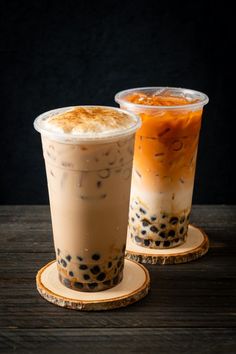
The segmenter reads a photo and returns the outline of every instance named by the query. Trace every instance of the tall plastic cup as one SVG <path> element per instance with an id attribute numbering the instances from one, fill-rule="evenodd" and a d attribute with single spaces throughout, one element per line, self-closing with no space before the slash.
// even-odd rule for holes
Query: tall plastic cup
<path id="1" fill-rule="evenodd" d="M 110 288 L 122 281 L 127 230 L 129 201 L 133 155 L 134 136 L 141 123 L 140 118 L 133 114 L 112 107 L 90 106 L 81 106 L 86 114 L 95 114 L 96 121 L 96 110 L 109 110 L 113 114 L 124 114 L 133 120 L 131 126 L 125 129 L 112 131 L 106 130 L 101 133 L 88 135 L 82 133 L 75 135 L 50 130 L 46 123 L 49 118 L 71 111 L 77 107 L 67 107 L 54 110 L 45 113 L 36 118 L 34 125 L 35 129 L 41 133 L 43 152 L 46 168 L 55 249 L 56 253 L 58 273 L 61 282 L 67 287 L 81 291 L 98 291 Z"/>
<path id="2" fill-rule="evenodd" d="M 203 108 L 208 102 L 208 97 L 203 93 L 187 89 L 163 87 L 146 87 L 122 91 L 116 94 L 115 99 L 121 108 L 139 115 L 143 123 L 136 135 L 129 218 L 129 235 L 134 243 L 144 247 L 153 248 L 169 248 L 177 246 L 185 242 L 187 233 L 191 208 L 198 144 Z"/>

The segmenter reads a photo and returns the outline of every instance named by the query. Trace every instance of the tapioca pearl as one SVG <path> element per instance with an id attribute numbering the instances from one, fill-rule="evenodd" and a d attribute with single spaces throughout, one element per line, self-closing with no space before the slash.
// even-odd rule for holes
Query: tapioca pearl
<path id="1" fill-rule="evenodd" d="M 108 268 L 111 268 L 112 266 L 112 262 L 110 260 L 108 263 Z"/>
<path id="2" fill-rule="evenodd" d="M 69 274 L 72 278 L 74 275 L 73 271 L 69 271 Z"/>
<path id="3" fill-rule="evenodd" d="M 140 218 L 140 215 L 137 213 L 135 214 L 138 219 Z"/>
<path id="4" fill-rule="evenodd" d="M 166 215 L 168 214 L 164 213 L 160 216 L 164 219 L 168 216 Z"/>
<path id="5" fill-rule="evenodd" d="M 77 256 L 77 258 L 79 261 L 83 261 L 83 258 L 79 256 Z"/>
<path id="6" fill-rule="evenodd" d="M 140 206 L 139 210 L 142 214 L 146 214 L 146 211 L 141 207 Z"/>
<path id="7" fill-rule="evenodd" d="M 156 226 L 152 225 L 150 228 L 150 232 L 151 231 L 155 233 L 158 233 L 158 230 Z"/>
<path id="8" fill-rule="evenodd" d="M 155 245 L 158 246 L 160 246 L 161 241 L 155 241 Z"/>
<path id="9" fill-rule="evenodd" d="M 147 219 L 143 219 L 142 222 L 143 227 L 145 227 L 149 226 L 150 223 Z"/>
<path id="10" fill-rule="evenodd" d="M 182 216 L 180 219 L 180 224 L 183 224 L 185 220 L 185 216 Z"/>
<path id="11" fill-rule="evenodd" d="M 141 243 L 142 241 L 142 240 L 139 236 L 135 236 L 135 240 L 137 243 Z"/>
<path id="12" fill-rule="evenodd" d="M 110 286 L 111 284 L 111 280 L 107 280 L 102 283 L 106 286 Z"/>
<path id="13" fill-rule="evenodd" d="M 57 253 L 58 257 L 60 254 L 60 250 L 61 249 L 57 248 Z"/>
<path id="14" fill-rule="evenodd" d="M 169 230 L 168 235 L 168 236 L 173 237 L 175 236 L 175 230 Z"/>
<path id="15" fill-rule="evenodd" d="M 67 267 L 67 262 L 63 259 L 61 259 L 61 263 L 63 267 Z"/>
<path id="16" fill-rule="evenodd" d="M 83 264 L 79 266 L 79 269 L 84 270 L 88 269 L 88 266 L 84 264 Z"/>
<path id="17" fill-rule="evenodd" d="M 103 272 L 102 272 L 95 278 L 99 281 L 103 281 L 106 277 L 106 274 Z"/>
<path id="18" fill-rule="evenodd" d="M 95 275 L 99 273 L 100 271 L 100 267 L 96 265 L 97 266 L 94 266 L 90 269 L 91 273 Z"/>
<path id="19" fill-rule="evenodd" d="M 164 241 L 163 244 L 164 247 L 169 247 L 170 245 L 170 241 Z"/>
<path id="20" fill-rule="evenodd" d="M 183 234 L 184 232 L 184 227 L 181 227 L 179 231 L 180 234 Z"/>
<path id="21" fill-rule="evenodd" d="M 150 218 L 152 222 L 156 221 L 157 217 L 155 216 L 151 216 L 151 218 Z"/>
<path id="22" fill-rule="evenodd" d="M 91 283 L 88 283 L 89 290 L 90 289 L 94 289 L 99 285 L 95 282 Z"/>
<path id="23" fill-rule="evenodd" d="M 103 179 L 105 179 L 109 177 L 110 175 L 110 170 L 109 169 L 106 169 L 98 171 L 98 176 Z"/>
<path id="24" fill-rule="evenodd" d="M 160 224 L 160 228 L 163 229 L 167 228 L 166 227 L 166 224 L 162 224 L 164 223 Z"/>
<path id="25" fill-rule="evenodd" d="M 87 274 L 84 274 L 83 276 L 84 280 L 89 280 L 90 278 L 91 277 Z"/>
<path id="26" fill-rule="evenodd" d="M 74 287 L 80 289 L 84 288 L 83 287 L 83 283 L 79 282 L 74 282 Z"/>
<path id="27" fill-rule="evenodd" d="M 134 237 L 133 233 L 130 233 L 131 238 L 133 238 Z"/>
<path id="28" fill-rule="evenodd" d="M 176 243 L 179 242 L 179 238 L 177 238 L 172 241 Z"/>
<path id="29" fill-rule="evenodd" d="M 64 278 L 63 282 L 66 287 L 71 287 L 71 283 L 70 280 L 69 280 L 66 278 Z"/>
<path id="30" fill-rule="evenodd" d="M 92 259 L 96 261 L 100 259 L 100 255 L 98 254 L 93 254 L 92 257 Z"/>
<path id="31" fill-rule="evenodd" d="M 131 221 L 134 222 L 135 221 L 134 217 L 131 217 Z"/>
<path id="32" fill-rule="evenodd" d="M 163 238 L 165 238 L 166 237 L 166 233 L 164 231 L 160 231 L 162 232 L 159 232 L 159 236 Z"/>
<path id="33" fill-rule="evenodd" d="M 69 261 L 69 263 L 72 257 L 69 255 L 66 256 L 67 261 Z"/>
<path id="34" fill-rule="evenodd" d="M 151 242 L 149 241 L 151 240 L 146 239 L 148 240 L 144 240 L 144 244 L 145 246 L 149 246 Z"/>
<path id="35" fill-rule="evenodd" d="M 142 230 L 141 233 L 143 235 L 144 235 L 148 232 L 146 230 Z"/>
<path id="36" fill-rule="evenodd" d="M 170 218 L 170 222 L 172 225 L 176 225 L 178 222 L 179 221 L 177 217 L 172 217 Z"/>

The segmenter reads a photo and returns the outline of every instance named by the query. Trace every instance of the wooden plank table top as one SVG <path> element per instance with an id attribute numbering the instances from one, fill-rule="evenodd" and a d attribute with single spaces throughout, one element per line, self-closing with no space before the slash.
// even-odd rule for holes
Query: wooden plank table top
<path id="1" fill-rule="evenodd" d="M 207 255 L 196 261 L 186 264 L 162 266 L 158 265 L 147 266 L 151 277 L 151 291 L 146 298 L 126 308 L 105 312 L 79 312 L 58 307 L 47 302 L 38 294 L 35 284 L 37 270 L 54 258 L 49 206 L 0 206 L 0 353 L 123 353 L 189 353 L 236 353 L 236 266 L 235 262 L 236 244 L 236 206 L 213 206 L 194 206 L 191 217 L 191 222 L 203 228 L 210 238 L 210 249 Z"/>

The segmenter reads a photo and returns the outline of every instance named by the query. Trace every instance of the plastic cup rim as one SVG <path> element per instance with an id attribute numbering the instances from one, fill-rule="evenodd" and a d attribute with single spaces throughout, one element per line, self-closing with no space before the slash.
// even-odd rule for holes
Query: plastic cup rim
<path id="1" fill-rule="evenodd" d="M 127 107 L 140 109 L 161 110 L 195 110 L 204 106 L 209 102 L 209 98 L 207 95 L 200 91 L 189 89 L 179 87 L 163 86 L 152 86 L 148 87 L 138 87 L 130 89 L 127 89 L 117 92 L 114 98 L 116 102 L 120 105 L 126 105 Z M 150 90 L 157 89 L 155 90 L 161 89 L 170 89 L 184 91 L 187 93 L 191 93 L 200 96 L 201 100 L 199 102 L 191 103 L 184 105 L 162 106 L 158 105 L 146 105 L 129 102 L 130 101 L 125 100 L 125 97 L 130 93 L 137 91 L 143 91 L 152 89 Z"/>

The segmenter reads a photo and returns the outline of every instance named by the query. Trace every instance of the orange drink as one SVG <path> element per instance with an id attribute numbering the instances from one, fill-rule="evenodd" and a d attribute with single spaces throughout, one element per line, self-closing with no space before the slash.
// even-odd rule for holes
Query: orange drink
<path id="1" fill-rule="evenodd" d="M 203 107 L 208 102 L 208 98 L 205 94 L 192 90 L 173 88 L 153 87 L 149 88 L 140 88 L 122 91 L 116 95 L 115 99 L 122 108 L 137 114 L 141 117 L 143 123 L 136 134 L 129 217 L 129 235 L 134 243 L 144 247 L 153 248 L 171 248 L 184 243 L 186 239 L 191 208 L 198 143 Z"/>

